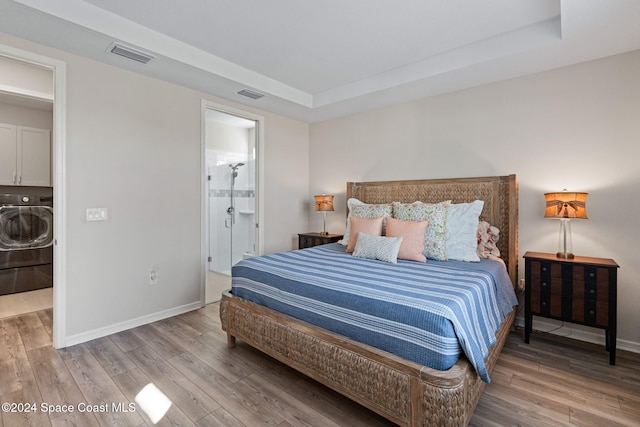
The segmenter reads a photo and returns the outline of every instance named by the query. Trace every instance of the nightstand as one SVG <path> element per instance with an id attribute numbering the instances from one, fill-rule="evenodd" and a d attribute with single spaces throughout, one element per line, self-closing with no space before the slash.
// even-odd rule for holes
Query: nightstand
<path id="1" fill-rule="evenodd" d="M 319 232 L 309 232 L 307 233 L 302 233 L 298 234 L 299 238 L 299 243 L 298 245 L 299 249 L 307 248 L 319 245 L 337 242 L 343 238 L 343 235 L 335 234 L 323 234 Z"/>
<path id="2" fill-rule="evenodd" d="M 618 264 L 612 259 L 575 256 L 573 259 L 560 259 L 554 254 L 534 252 L 526 252 L 524 256 L 525 262 L 525 343 L 529 343 L 529 337 L 532 330 L 532 319 L 533 315 L 604 329 L 606 348 L 609 353 L 611 365 L 615 365 L 617 309 L 617 274 Z"/>

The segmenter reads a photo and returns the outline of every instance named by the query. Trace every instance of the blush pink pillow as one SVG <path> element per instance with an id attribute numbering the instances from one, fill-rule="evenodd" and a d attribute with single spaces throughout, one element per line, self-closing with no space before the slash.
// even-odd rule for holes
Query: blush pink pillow
<path id="1" fill-rule="evenodd" d="M 403 237 L 398 255 L 398 259 L 411 260 L 421 262 L 426 262 L 426 258 L 423 253 L 424 249 L 425 235 L 426 230 L 429 223 L 427 220 L 417 221 L 405 220 L 401 220 L 393 218 L 386 218 L 386 237 Z"/>
<path id="2" fill-rule="evenodd" d="M 348 245 L 346 250 L 347 254 L 353 252 L 357 241 L 357 236 L 360 231 L 369 235 L 377 236 L 381 236 L 384 217 L 374 218 L 366 218 L 350 217 L 350 232 Z"/>

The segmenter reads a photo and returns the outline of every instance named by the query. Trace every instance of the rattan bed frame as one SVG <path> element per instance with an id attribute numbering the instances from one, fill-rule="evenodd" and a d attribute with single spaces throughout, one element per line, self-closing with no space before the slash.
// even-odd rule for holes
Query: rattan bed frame
<path id="1" fill-rule="evenodd" d="M 453 367 L 445 371 L 435 370 L 352 340 L 236 297 L 228 291 L 221 296 L 220 311 L 222 327 L 227 333 L 229 347 L 233 347 L 237 338 L 402 426 L 458 426 L 468 424 L 485 385 L 466 358 L 462 357 Z M 499 247 L 513 284 L 517 283 L 517 185 L 515 175 L 490 177 L 400 181 L 347 183 L 347 198 L 354 197 L 366 203 L 409 202 L 420 200 L 427 202 L 437 202 L 450 199 L 455 203 L 469 202 L 478 199 L 486 201 L 481 217 L 500 229 Z M 492 371 L 515 318 L 514 309 L 504 322 L 497 335 L 498 342 L 491 349 L 485 361 L 488 372 Z"/>

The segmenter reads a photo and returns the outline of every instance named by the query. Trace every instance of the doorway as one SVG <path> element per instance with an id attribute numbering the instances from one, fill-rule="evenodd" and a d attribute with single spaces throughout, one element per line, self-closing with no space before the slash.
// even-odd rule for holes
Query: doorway
<path id="1" fill-rule="evenodd" d="M 26 74 L 18 75 L 13 85 L 4 81 L 0 81 L 0 91 L 10 95 L 18 95 L 21 103 L 25 103 L 31 107 L 33 103 L 40 104 L 45 103 L 53 115 L 50 138 L 51 150 L 49 163 L 51 167 L 50 176 L 51 180 L 46 187 L 53 187 L 53 228 L 54 232 L 53 249 L 53 290 L 52 294 L 53 318 L 53 346 L 58 349 L 66 346 L 65 310 L 66 254 L 64 248 L 66 228 L 64 218 L 66 200 L 65 195 L 66 190 L 64 178 L 65 143 L 66 67 L 64 62 L 27 51 L 0 44 L 0 58 L 17 62 L 49 74 L 52 81 L 52 90 L 46 90 L 41 86 L 35 86 L 30 89 L 16 91 L 15 88 L 25 87 L 21 83 L 17 84 Z M 50 296 L 43 297 L 49 302 Z"/>
<path id="2" fill-rule="evenodd" d="M 53 70 L 0 54 L 0 318 L 53 308 L 53 204 L 51 177 L 51 133 L 53 126 Z"/>
<path id="3" fill-rule="evenodd" d="M 204 109 L 203 134 L 205 182 L 205 228 L 206 232 L 205 303 L 217 302 L 223 292 L 231 287 L 231 267 L 243 259 L 259 254 L 258 187 L 260 119 L 242 112 L 232 112 L 225 107 L 207 105 Z"/>

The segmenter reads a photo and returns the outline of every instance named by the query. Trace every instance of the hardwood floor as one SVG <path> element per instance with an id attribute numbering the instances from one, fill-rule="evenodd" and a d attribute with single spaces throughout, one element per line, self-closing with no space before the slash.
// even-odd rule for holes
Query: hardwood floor
<path id="1" fill-rule="evenodd" d="M 137 406 L 129 411 L 123 411 L 146 384 L 153 383 L 174 403 L 158 425 L 204 426 L 391 426 L 388 421 L 240 342 L 233 350 L 226 347 L 226 337 L 220 328 L 217 303 L 202 309 L 62 350 L 54 350 L 51 346 L 52 310 L 45 310 L 0 320 L 0 403 L 36 404 L 33 412 L 0 412 L 0 427 L 29 426 L 152 426 L 149 417 Z M 640 355 L 619 350 L 616 367 L 609 366 L 607 354 L 601 347 L 545 334 L 534 334 L 529 345 L 524 344 L 519 332 L 512 332 L 471 421 L 472 426 L 483 426 L 640 425 Z M 45 414 L 43 405 L 71 405 L 74 411 L 59 406 Z"/>

